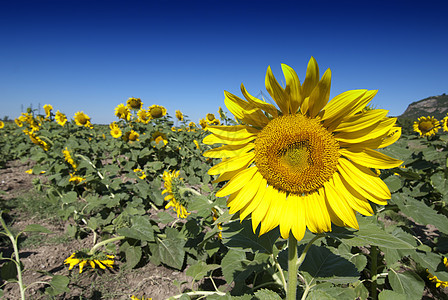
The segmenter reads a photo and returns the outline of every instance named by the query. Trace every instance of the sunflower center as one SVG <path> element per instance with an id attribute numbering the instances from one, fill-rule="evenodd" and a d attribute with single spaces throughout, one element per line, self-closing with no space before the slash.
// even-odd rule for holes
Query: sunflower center
<path id="1" fill-rule="evenodd" d="M 163 115 L 162 109 L 158 107 L 156 107 L 151 109 L 150 113 L 153 118 L 161 118 Z"/>
<path id="2" fill-rule="evenodd" d="M 279 117 L 273 120 L 259 133 L 255 142 L 255 163 L 260 172 L 270 185 L 287 192 L 301 194 L 311 192 L 322 186 L 325 182 L 329 180 L 336 170 L 339 157 L 339 145 L 330 132 L 325 128 L 321 124 L 318 119 L 311 119 L 300 114 Z"/>
<path id="3" fill-rule="evenodd" d="M 419 128 L 422 132 L 423 133 L 429 132 L 434 126 L 434 124 L 430 121 L 424 121 L 419 124 Z"/>

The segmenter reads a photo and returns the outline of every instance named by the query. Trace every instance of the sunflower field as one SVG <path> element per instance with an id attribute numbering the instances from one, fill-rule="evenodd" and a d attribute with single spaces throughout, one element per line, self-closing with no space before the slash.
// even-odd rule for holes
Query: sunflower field
<path id="1" fill-rule="evenodd" d="M 287 84 L 282 88 L 269 67 L 266 76 L 266 88 L 276 105 L 254 97 L 241 85 L 242 98 L 225 91 L 224 102 L 231 115 L 219 108 L 216 114 L 209 113 L 196 124 L 178 110 L 171 116 L 161 104 L 145 108 L 141 99 L 131 98 L 115 107 L 115 121 L 107 125 L 95 124 L 87 113 L 79 111 L 71 118 L 49 104 L 44 106 L 45 114 L 41 115 L 31 108 L 12 122 L 0 122 L 0 169 L 15 160 L 32 161 L 33 186 L 57 208 L 57 217 L 66 222 L 66 234 L 73 239 L 90 239 L 89 249 L 73 249 L 60 264 L 65 274 L 51 275 L 51 280 L 41 283 L 40 295 L 31 294 L 26 288 L 35 283 L 22 281 L 23 267 L 17 232 L 9 229 L 8 211 L 1 212 L 2 241 L 1 268 L 2 287 L 18 283 L 21 299 L 64 299 L 74 285 L 74 278 L 90 272 L 111 272 L 119 268 L 138 269 L 147 264 L 160 265 L 186 274 L 190 279 L 188 285 L 179 282 L 179 292 L 173 291 L 172 299 L 446 299 L 448 295 L 448 135 L 447 118 L 439 122 L 431 117 L 422 117 L 415 121 L 412 134 L 403 134 L 395 118 L 387 117 L 388 110 L 372 108 L 369 104 L 377 91 L 351 90 L 330 99 L 331 70 L 320 76 L 316 61 L 311 58 L 302 84 L 292 67 L 281 65 Z M 36 224 L 27 226 L 22 232 L 48 234 L 45 227 Z M 125 299 L 150 299 L 151 295 L 129 295 Z"/>

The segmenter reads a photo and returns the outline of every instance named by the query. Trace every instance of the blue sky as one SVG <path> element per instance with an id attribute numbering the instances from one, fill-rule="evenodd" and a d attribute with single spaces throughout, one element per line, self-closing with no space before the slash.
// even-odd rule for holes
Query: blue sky
<path id="1" fill-rule="evenodd" d="M 303 82 L 308 61 L 312 55 L 317 59 L 322 75 L 328 67 L 332 72 L 332 84 L 331 97 L 347 90 L 364 88 L 380 90 L 372 102 L 376 107 L 390 110 L 390 115 L 400 115 L 412 101 L 448 92 L 448 27 L 447 8 L 442 1 L 374 1 L 223 1 L 219 0 L 199 1 L 93 1 L 83 0 L 33 1 L 15 0 L 1 3 L 0 15 L 0 118 L 7 116 L 14 118 L 20 115 L 22 107 L 48 104 L 72 117 L 76 111 L 83 111 L 92 118 L 93 123 L 107 123 L 115 120 L 114 107 L 132 97 L 141 98 L 145 107 L 155 104 L 164 105 L 172 117 L 178 108 L 196 122 L 208 112 L 216 113 L 219 106 L 224 106 L 224 89 L 241 97 L 240 86 L 241 82 L 255 96 L 262 90 L 267 95 L 264 83 L 266 69 L 270 65 L 279 82 L 284 81 L 279 64 L 284 63 L 294 68 Z"/>

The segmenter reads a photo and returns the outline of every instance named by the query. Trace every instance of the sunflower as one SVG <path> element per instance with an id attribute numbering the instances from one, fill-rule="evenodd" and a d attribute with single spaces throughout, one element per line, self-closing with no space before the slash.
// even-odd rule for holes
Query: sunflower
<path id="1" fill-rule="evenodd" d="M 115 114 L 119 119 L 123 119 L 124 120 L 129 121 L 131 117 L 131 114 L 129 108 L 123 104 L 119 104 L 115 109 Z"/>
<path id="2" fill-rule="evenodd" d="M 138 122 L 145 123 L 143 124 L 148 124 L 150 122 L 151 118 L 151 116 L 148 110 L 142 109 L 137 113 L 138 118 Z"/>
<path id="3" fill-rule="evenodd" d="M 215 115 L 211 113 L 207 113 L 205 121 L 209 124 L 212 125 L 220 125 L 220 123 L 219 119 L 216 119 Z"/>
<path id="4" fill-rule="evenodd" d="M 23 131 L 30 139 L 33 143 L 41 147 L 44 151 L 48 151 L 50 149 L 50 145 L 46 142 L 44 141 L 32 131 L 28 131 L 27 129 L 23 130 Z"/>
<path id="5" fill-rule="evenodd" d="M 162 141 L 165 146 L 168 142 L 166 135 L 164 133 L 157 131 L 152 134 L 152 141 L 155 141 L 156 144 L 158 144 Z"/>
<path id="6" fill-rule="evenodd" d="M 110 132 L 111 136 L 115 138 L 120 138 L 122 136 L 122 132 L 120 128 L 119 127 L 115 127 L 111 129 Z"/>
<path id="7" fill-rule="evenodd" d="M 137 177 L 139 177 L 141 179 L 145 179 L 146 177 L 146 175 L 144 171 L 139 168 L 133 170 L 134 172 L 135 174 L 136 172 Z"/>
<path id="8" fill-rule="evenodd" d="M 80 176 L 70 173 L 69 172 L 70 177 L 69 182 L 72 182 L 77 185 L 81 183 L 86 180 L 86 179 Z"/>
<path id="9" fill-rule="evenodd" d="M 70 152 L 67 147 L 61 152 L 64 154 L 64 158 L 66 162 L 67 162 L 72 166 L 75 171 L 77 170 L 77 165 L 76 163 L 73 159 L 70 153 Z"/>
<path id="10" fill-rule="evenodd" d="M 152 298 L 146 298 L 144 294 L 141 299 L 140 299 L 137 297 L 133 295 L 131 295 L 131 300 L 148 300 L 152 300 Z"/>
<path id="11" fill-rule="evenodd" d="M 172 207 L 177 214 L 177 218 L 186 218 L 190 213 L 186 209 L 186 202 L 181 195 L 180 188 L 183 183 L 183 178 L 180 178 L 179 175 L 180 171 L 171 171 L 173 172 L 164 171 L 163 177 L 165 190 L 162 191 L 162 195 L 167 193 L 164 199 L 169 202 L 165 207 L 165 209 Z"/>
<path id="12" fill-rule="evenodd" d="M 187 131 L 191 132 L 196 130 L 197 128 L 196 124 L 193 122 L 189 122 Z"/>
<path id="13" fill-rule="evenodd" d="M 211 158 L 229 158 L 211 168 L 208 173 L 212 175 L 221 174 L 215 182 L 228 181 L 226 185 L 216 193 L 217 197 L 230 196 L 227 202 L 231 215 L 239 211 L 241 220 L 251 214 L 254 233 L 260 224 L 259 235 L 279 226 L 282 238 L 289 238 L 290 231 L 297 240 L 303 239 L 306 228 L 315 233 L 331 231 L 331 222 L 339 226 L 359 227 L 355 216 L 356 210 L 364 215 L 372 215 L 373 211 L 368 200 L 384 206 L 390 198 L 390 192 L 386 185 L 371 169 L 376 168 L 388 169 L 401 165 L 402 161 L 391 158 L 372 149 L 387 147 L 401 136 L 401 128 L 394 126 L 397 118 L 386 118 L 387 110 L 363 110 L 378 91 L 351 90 L 334 97 L 328 104 L 331 78 L 331 73 L 328 69 L 319 81 L 318 64 L 311 57 L 303 86 L 292 68 L 286 65 L 281 65 L 286 79 L 286 88 L 281 87 L 268 67 L 265 83 L 267 89 L 279 108 L 254 97 L 241 85 L 241 90 L 247 101 L 225 91 L 225 103 L 230 112 L 241 121 L 244 125 L 207 127 L 212 134 L 204 138 L 204 144 L 225 144 L 221 147 L 204 152 L 204 156 Z"/>
<path id="14" fill-rule="evenodd" d="M 52 105 L 47 104 L 46 103 L 43 107 L 45 111 L 46 115 L 46 118 L 49 118 L 51 116 L 51 112 L 53 109 Z"/>
<path id="15" fill-rule="evenodd" d="M 184 116 L 180 110 L 176 110 L 175 113 L 176 118 L 180 121 L 183 121 L 184 120 Z"/>
<path id="16" fill-rule="evenodd" d="M 443 131 L 448 131 L 448 113 L 447 116 L 444 117 L 441 122 L 442 124 Z"/>
<path id="17" fill-rule="evenodd" d="M 18 127 L 22 127 L 23 126 L 23 122 L 18 118 L 17 118 L 14 120 L 16 124 Z"/>
<path id="18" fill-rule="evenodd" d="M 102 269 L 106 269 L 106 267 L 113 268 L 114 262 L 114 255 L 108 255 L 103 253 L 89 254 L 87 251 L 81 250 L 76 252 L 75 252 L 64 261 L 64 264 L 69 264 L 69 270 L 72 270 L 74 266 L 79 265 L 79 273 L 82 273 L 84 266 L 88 263 L 94 270 L 97 266 Z"/>
<path id="19" fill-rule="evenodd" d="M 166 115 L 167 112 L 165 107 L 157 105 L 153 105 L 149 107 L 148 110 L 151 116 L 151 118 L 155 119 L 160 118 Z"/>
<path id="20" fill-rule="evenodd" d="M 414 131 L 420 134 L 420 136 L 430 136 L 435 135 L 438 131 L 440 127 L 440 124 L 438 120 L 433 117 L 421 117 L 417 119 L 419 120 L 414 122 L 413 127 Z"/>
<path id="21" fill-rule="evenodd" d="M 4 128 L 4 122 L 2 121 L 0 121 L 0 129 L 3 128 Z"/>
<path id="22" fill-rule="evenodd" d="M 134 98 L 132 97 L 127 100 L 127 107 L 132 110 L 140 110 L 142 107 L 143 103 L 140 98 Z"/>
<path id="23" fill-rule="evenodd" d="M 76 125 L 80 126 L 84 126 L 89 128 L 93 128 L 91 123 L 90 121 L 90 117 L 89 117 L 81 111 L 82 112 L 76 112 L 74 118 Z"/>
<path id="24" fill-rule="evenodd" d="M 203 130 L 205 130 L 207 126 L 207 121 L 204 119 L 200 119 L 199 124 Z"/>
<path id="25" fill-rule="evenodd" d="M 55 119 L 57 123 L 61 126 L 64 126 L 66 124 L 67 120 L 67 119 L 66 115 L 62 113 L 58 110 L 55 115 Z"/>
<path id="26" fill-rule="evenodd" d="M 139 134 L 133 130 L 126 132 L 123 138 L 126 142 L 130 142 L 139 141 Z"/>

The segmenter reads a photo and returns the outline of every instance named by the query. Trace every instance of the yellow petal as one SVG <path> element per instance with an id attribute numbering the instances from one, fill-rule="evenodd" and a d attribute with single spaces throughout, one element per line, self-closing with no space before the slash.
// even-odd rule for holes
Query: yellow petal
<path id="1" fill-rule="evenodd" d="M 231 194 L 239 190 L 246 184 L 247 184 L 254 175 L 258 170 L 256 166 L 249 168 L 242 171 L 238 174 L 233 177 L 224 187 L 219 190 L 216 194 L 217 197 L 223 197 L 227 195 Z"/>
<path id="2" fill-rule="evenodd" d="M 355 144 L 363 142 L 381 137 L 387 134 L 390 130 L 396 123 L 396 118 L 386 118 L 382 120 L 382 121 L 367 128 L 365 128 L 355 132 L 341 132 L 334 135 L 335 139 L 340 142 L 344 142 L 350 144 Z"/>
<path id="3" fill-rule="evenodd" d="M 228 203 L 229 208 L 230 207 L 229 211 L 230 215 L 235 213 L 245 206 L 246 206 L 249 201 L 250 203 L 257 193 L 260 184 L 263 178 L 263 177 L 258 171 L 247 184 L 239 191 L 237 195 L 232 201 Z"/>
<path id="4" fill-rule="evenodd" d="M 254 160 L 255 156 L 255 152 L 250 152 L 245 154 L 228 159 L 216 165 L 209 169 L 208 174 L 211 175 L 217 175 L 226 172 L 230 172 L 241 168 L 246 167 Z"/>
<path id="5" fill-rule="evenodd" d="M 274 101 L 276 102 L 281 111 L 284 115 L 289 113 L 289 101 L 288 96 L 285 92 L 284 90 L 279 84 L 275 78 L 270 67 L 270 65 L 267 70 L 265 81 L 266 88 L 269 93 Z"/>
<path id="6" fill-rule="evenodd" d="M 333 177 L 334 179 L 336 189 L 342 194 L 346 197 L 348 204 L 356 211 L 364 215 L 369 216 L 373 215 L 373 211 L 370 204 L 367 199 L 355 190 L 348 186 L 342 181 L 341 176 L 338 172 L 335 172 Z"/>
<path id="7" fill-rule="evenodd" d="M 354 162 L 360 165 L 370 168 L 387 169 L 397 167 L 401 165 L 403 161 L 395 159 L 386 155 L 382 153 L 371 149 L 366 148 L 361 151 L 350 151 L 350 149 L 340 149 L 339 153 Z"/>
<path id="8" fill-rule="evenodd" d="M 267 210 L 266 214 L 261 222 L 260 235 L 268 232 L 279 225 L 283 208 L 286 204 L 286 193 L 278 190 L 274 188 L 271 194 L 272 199 L 271 199 L 269 207 Z"/>
<path id="9" fill-rule="evenodd" d="M 252 105 L 238 97 L 226 91 L 225 92 L 225 97 L 224 101 L 226 106 L 232 114 L 236 117 L 244 122 L 244 123 L 252 125 L 257 127 L 262 128 L 270 121 L 263 113 L 260 109 Z"/>
<path id="10" fill-rule="evenodd" d="M 239 145 L 244 145 L 250 142 L 255 139 L 256 139 L 256 136 L 251 136 L 245 139 L 237 139 L 239 140 L 233 139 L 228 139 L 222 136 L 218 136 L 214 134 L 210 134 L 203 139 L 203 143 L 208 145 L 219 144 Z"/>
<path id="11" fill-rule="evenodd" d="M 262 178 L 257 189 L 257 193 L 250 202 L 247 203 L 245 207 L 243 207 L 240 211 L 240 219 L 242 220 L 247 217 L 250 213 L 252 213 L 254 209 L 258 206 L 260 202 L 263 198 L 267 188 L 267 183 L 266 179 Z"/>
<path id="12" fill-rule="evenodd" d="M 352 116 L 343 119 L 339 125 L 335 128 L 334 132 L 355 132 L 373 125 L 380 122 L 387 115 L 388 111 L 383 109 L 376 109 L 372 110 L 369 110 L 362 113 Z"/>
<path id="13" fill-rule="evenodd" d="M 306 210 L 305 203 L 303 199 L 303 197 L 296 195 L 290 195 L 291 200 L 296 202 L 295 203 L 291 205 L 295 208 L 292 212 L 292 213 L 295 217 L 294 222 L 291 229 L 294 236 L 297 240 L 301 240 L 303 237 L 305 233 L 306 229 Z"/>
<path id="14" fill-rule="evenodd" d="M 342 193 L 336 188 L 333 178 L 325 183 L 324 187 L 327 204 L 337 216 L 343 222 L 345 226 L 350 226 L 348 227 L 359 229 L 358 223 L 356 219 L 355 213 L 351 206 L 348 204 L 344 194 L 340 194 Z"/>
<path id="15" fill-rule="evenodd" d="M 402 128 L 400 127 L 392 127 L 387 134 L 388 135 L 384 138 L 379 146 L 374 148 L 383 148 L 388 146 L 396 142 L 400 137 L 402 132 Z M 369 148 L 373 148 L 375 147 L 371 147 Z"/>
<path id="16" fill-rule="evenodd" d="M 302 98 L 305 98 L 310 96 L 314 88 L 315 88 L 319 81 L 319 69 L 316 60 L 312 57 L 311 57 L 308 64 L 307 68 L 306 75 L 304 82 L 302 86 L 302 93 L 301 91 Z"/>
<path id="17" fill-rule="evenodd" d="M 267 186 L 263 197 L 256 208 L 253 211 L 251 215 L 253 231 L 255 233 L 258 226 L 263 219 L 267 213 L 271 201 L 275 201 L 275 199 L 273 199 L 272 195 L 275 191 L 273 187 L 271 186 Z"/>
<path id="18" fill-rule="evenodd" d="M 309 114 L 312 119 L 325 107 L 329 100 L 331 83 L 331 72 L 328 68 L 317 85 L 313 90 L 310 96 L 310 105 Z"/>
<path id="19" fill-rule="evenodd" d="M 292 68 L 285 64 L 281 65 L 285 78 L 286 82 L 285 93 L 289 94 L 289 110 L 291 114 L 295 114 L 298 110 L 302 102 L 301 89 L 301 84 L 299 79 L 296 73 Z"/>
<path id="20" fill-rule="evenodd" d="M 249 144 L 235 145 L 227 145 L 212 149 L 205 152 L 203 154 L 204 157 L 217 158 L 224 158 L 233 157 L 244 154 L 245 153 L 253 149 L 254 149 L 255 145 L 254 143 L 247 143 Z"/>
<path id="21" fill-rule="evenodd" d="M 340 170 L 342 177 L 351 183 L 349 180 L 355 181 L 358 186 L 369 193 L 378 197 L 382 199 L 390 199 L 391 197 L 390 192 L 386 184 L 375 174 L 368 168 L 358 165 L 346 159 L 341 157 L 339 160 L 338 170 Z"/>
<path id="22" fill-rule="evenodd" d="M 325 106 L 321 114 L 326 128 L 333 124 L 332 128 L 336 128 L 343 118 L 353 115 L 352 113 L 358 106 L 358 104 L 362 102 L 367 91 L 368 90 L 362 89 L 364 90 L 353 90 L 347 91 L 336 96 Z"/>
<path id="23" fill-rule="evenodd" d="M 319 192 L 315 192 L 308 195 L 302 197 L 304 204 L 306 212 L 306 223 L 309 230 L 315 233 L 319 233 L 331 231 L 331 221 L 330 217 L 326 203 L 323 189 L 320 189 Z"/>
<path id="24" fill-rule="evenodd" d="M 218 136 L 222 137 L 227 140 L 237 140 L 246 139 L 251 137 L 255 135 L 260 131 L 258 130 L 245 125 L 236 125 L 234 126 L 208 126 L 207 129 L 211 132 Z"/>
<path id="25" fill-rule="evenodd" d="M 241 84 L 241 90 L 243 94 L 243 95 L 247 100 L 247 101 L 255 107 L 259 108 L 265 111 L 269 114 L 274 118 L 278 117 L 278 113 L 277 108 L 273 105 L 271 104 L 254 97 L 248 93 L 243 84 Z"/>
<path id="26" fill-rule="evenodd" d="M 297 196 L 293 196 L 291 193 L 285 200 L 285 202 L 282 209 L 280 223 L 280 233 L 282 237 L 282 238 L 287 239 L 292 228 L 296 220 L 297 216 Z"/>

